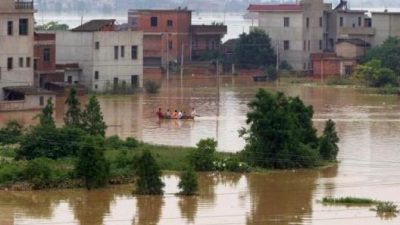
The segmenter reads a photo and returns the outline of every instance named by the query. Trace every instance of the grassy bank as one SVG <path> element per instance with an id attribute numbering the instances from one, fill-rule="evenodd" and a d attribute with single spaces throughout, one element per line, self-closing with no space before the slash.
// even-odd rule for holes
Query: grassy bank
<path id="1" fill-rule="evenodd" d="M 24 160 L 16 161 L 14 159 L 18 145 L 0 146 L 0 189 L 23 190 L 54 188 L 67 188 L 84 187 L 84 181 L 77 179 L 74 168 L 77 161 L 77 157 L 71 157 L 54 160 L 42 158 L 28 161 Z M 161 169 L 165 171 L 181 171 L 188 165 L 188 156 L 197 148 L 189 147 L 178 147 L 143 143 L 139 143 L 135 146 L 131 147 L 122 140 L 114 139 L 106 144 L 105 156 L 110 165 L 110 175 L 109 184 L 123 184 L 135 182 L 135 166 L 138 156 L 145 150 L 149 150 L 154 156 Z M 36 172 L 34 168 L 38 166 L 34 164 L 39 164 L 44 167 L 51 169 L 39 178 L 32 175 Z M 223 161 L 232 157 L 236 157 L 236 154 L 224 153 L 217 153 L 218 161 Z"/>

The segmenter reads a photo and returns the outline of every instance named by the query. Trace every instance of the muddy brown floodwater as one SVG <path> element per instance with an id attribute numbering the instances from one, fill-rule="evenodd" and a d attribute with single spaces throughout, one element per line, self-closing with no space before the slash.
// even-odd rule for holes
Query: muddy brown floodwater
<path id="1" fill-rule="evenodd" d="M 199 175 L 200 192 L 197 197 L 176 197 L 178 178 L 175 174 L 166 174 L 163 178 L 166 184 L 165 197 L 136 197 L 131 195 L 132 186 L 118 186 L 94 191 L 78 190 L 59 190 L 24 192 L 0 192 L 0 225 L 35 224 L 69 224 L 94 225 L 111 224 L 116 225 L 131 224 L 197 224 L 201 225 L 224 224 L 274 224 L 278 225 L 295 224 L 309 224 L 324 225 L 349 224 L 353 225 L 400 224 L 400 219 L 396 217 L 383 218 L 378 216 L 367 207 L 340 207 L 324 206 L 316 201 L 325 196 L 343 197 L 348 196 L 372 198 L 400 203 L 400 98 L 396 96 L 380 96 L 349 88 L 338 88 L 303 85 L 265 86 L 265 88 L 280 90 L 291 96 L 299 95 L 306 103 L 313 105 L 315 110 L 314 121 L 317 128 L 321 130 L 325 121 L 331 118 L 336 122 L 339 135 L 341 139 L 339 158 L 341 163 L 329 169 L 305 171 L 301 170 L 276 172 L 265 174 L 235 174 L 227 173 L 217 174 L 203 173 Z M 246 104 L 250 101 L 260 86 L 239 78 L 224 78 L 218 92 L 215 79 L 192 79 L 184 82 L 183 89 L 179 88 L 179 81 L 173 81 L 157 95 L 140 94 L 120 97 L 101 97 L 100 99 L 106 122 L 109 126 L 107 135 L 117 134 L 124 137 L 133 136 L 144 141 L 161 144 L 192 146 L 202 138 L 212 137 L 218 140 L 220 150 L 234 152 L 243 149 L 244 143 L 238 136 L 238 130 L 245 125 Z M 189 111 L 191 107 L 195 107 L 200 117 L 193 121 L 167 121 L 159 122 L 153 114 L 158 107 Z M 38 112 L 0 113 L 0 121 L 4 122 L 9 118 L 15 118 L 30 124 L 32 117 Z M 57 121 L 62 123 L 62 107 L 60 103 L 57 107 Z"/>

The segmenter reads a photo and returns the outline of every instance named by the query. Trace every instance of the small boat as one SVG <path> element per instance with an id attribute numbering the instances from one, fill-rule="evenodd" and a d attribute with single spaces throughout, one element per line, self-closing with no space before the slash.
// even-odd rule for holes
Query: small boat
<path id="1" fill-rule="evenodd" d="M 162 116 L 164 117 L 159 117 L 161 116 L 157 117 L 161 120 L 194 120 L 194 117 L 190 116 L 186 116 L 178 119 L 179 118 L 175 118 L 169 117 L 169 118 Z"/>

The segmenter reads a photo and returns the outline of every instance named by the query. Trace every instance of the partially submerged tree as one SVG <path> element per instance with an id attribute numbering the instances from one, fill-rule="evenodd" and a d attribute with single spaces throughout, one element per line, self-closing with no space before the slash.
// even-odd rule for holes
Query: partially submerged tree
<path id="1" fill-rule="evenodd" d="M 156 161 L 150 152 L 146 150 L 141 156 L 138 160 L 137 170 L 137 174 L 138 178 L 136 187 L 135 194 L 146 195 L 163 195 L 163 187 L 166 185 L 162 182 L 161 177 L 162 173 Z"/>
<path id="2" fill-rule="evenodd" d="M 337 145 L 340 139 L 339 138 L 336 131 L 335 124 L 332 120 L 328 120 L 326 123 L 323 133 L 322 137 L 320 138 L 320 142 L 319 151 L 322 158 L 323 159 L 333 161 L 331 160 L 336 160 L 339 149 L 338 145 Z"/>
<path id="3" fill-rule="evenodd" d="M 70 28 L 69 27 L 67 24 L 62 24 L 56 21 L 50 21 L 50 22 L 35 26 L 35 30 L 42 31 L 66 31 Z"/>
<path id="4" fill-rule="evenodd" d="M 86 188 L 89 189 L 102 187 L 106 185 L 108 181 L 109 177 L 109 164 L 106 160 L 104 155 L 104 151 L 100 145 L 99 147 L 99 142 L 98 138 L 94 137 L 86 137 L 84 141 L 82 142 L 79 150 L 79 154 L 78 161 L 76 167 L 76 172 L 78 176 L 84 180 Z"/>
<path id="5" fill-rule="evenodd" d="M 178 185 L 178 186 L 181 190 L 180 194 L 185 195 L 195 195 L 198 189 L 198 184 L 196 172 L 194 170 L 192 166 L 188 166 L 181 174 L 180 177 L 180 181 Z"/>
<path id="6" fill-rule="evenodd" d="M 244 33 L 240 35 L 239 39 L 236 44 L 235 51 L 236 56 L 238 60 L 239 66 L 246 68 L 250 68 L 267 67 L 271 65 L 275 65 L 276 61 L 276 56 L 271 44 L 271 40 L 267 34 L 263 31 L 259 29 L 254 29 L 248 34 Z"/>
<path id="7" fill-rule="evenodd" d="M 86 109 L 83 111 L 82 116 L 82 125 L 83 129 L 91 135 L 99 135 L 104 137 L 107 127 L 104 121 L 99 102 L 95 96 L 91 96 L 89 102 L 86 106 Z"/>
<path id="8" fill-rule="evenodd" d="M 400 57 L 400 38 L 396 37 L 389 37 L 382 45 L 372 48 L 368 51 L 364 59 L 364 63 L 373 60 L 377 60 L 381 61 L 383 67 L 390 69 L 395 72 L 395 73 L 400 74 L 400 63 L 399 65 Z"/>
<path id="9" fill-rule="evenodd" d="M 360 79 L 364 80 L 368 86 L 377 87 L 382 87 L 386 85 L 398 85 L 398 77 L 393 70 L 389 69 L 390 68 L 383 67 L 382 61 L 375 59 L 369 61 L 364 64 L 357 66 L 356 72 L 356 76 Z"/>
<path id="10" fill-rule="evenodd" d="M 51 127 L 55 127 L 55 123 L 53 117 L 54 105 L 52 102 L 52 98 L 49 98 L 47 102 L 47 104 L 43 109 L 40 115 L 39 114 L 40 124 L 42 126 Z"/>
<path id="11" fill-rule="evenodd" d="M 11 120 L 6 123 L 5 127 L 1 128 L 0 131 L 0 143 L 3 144 L 14 144 L 18 142 L 22 134 L 23 126 L 17 121 L 15 120 Z"/>
<path id="12" fill-rule="evenodd" d="M 66 105 L 67 103 L 68 109 L 65 115 L 64 120 L 65 125 L 68 126 L 80 127 L 81 125 L 81 113 L 79 100 L 77 98 L 77 92 L 75 88 L 71 88 L 68 96 L 65 102 Z"/>
<path id="13" fill-rule="evenodd" d="M 201 139 L 197 144 L 197 149 L 192 152 L 189 156 L 189 161 L 196 171 L 213 171 L 214 169 L 214 162 L 216 158 L 215 153 L 216 155 L 216 151 L 217 143 L 214 139 Z"/>
<path id="14" fill-rule="evenodd" d="M 272 94 L 261 88 L 256 96 L 256 99 L 249 103 L 250 111 L 247 115 L 247 123 L 250 128 L 241 130 L 241 136 L 245 137 L 247 144 L 246 151 L 250 165 L 266 168 L 276 168 L 281 169 L 292 168 L 313 167 L 319 162 L 318 145 L 318 139 L 316 135 L 316 130 L 313 126 L 312 122 L 313 110 L 311 106 L 305 106 L 303 102 L 298 98 L 287 97 L 282 93 Z"/>

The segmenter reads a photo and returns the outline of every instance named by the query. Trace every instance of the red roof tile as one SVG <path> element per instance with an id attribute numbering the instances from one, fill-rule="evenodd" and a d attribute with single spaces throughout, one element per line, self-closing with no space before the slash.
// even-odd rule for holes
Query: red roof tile
<path id="1" fill-rule="evenodd" d="M 297 4 L 250 4 L 247 10 L 253 12 L 273 11 L 302 11 L 303 9 L 303 7 L 301 5 Z"/>

